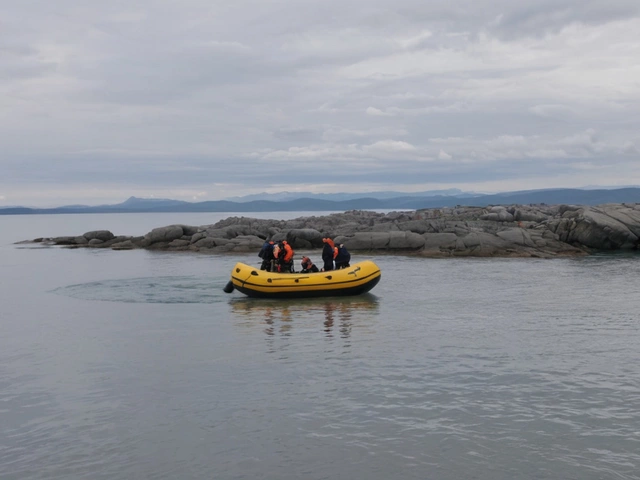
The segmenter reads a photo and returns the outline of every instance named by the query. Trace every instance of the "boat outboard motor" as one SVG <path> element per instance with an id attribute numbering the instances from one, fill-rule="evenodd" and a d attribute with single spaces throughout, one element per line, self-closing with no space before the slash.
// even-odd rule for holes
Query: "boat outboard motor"
<path id="1" fill-rule="evenodd" d="M 234 289 L 234 285 L 233 285 L 232 281 L 229 281 L 223 289 L 224 292 L 227 293 L 232 293 Z"/>

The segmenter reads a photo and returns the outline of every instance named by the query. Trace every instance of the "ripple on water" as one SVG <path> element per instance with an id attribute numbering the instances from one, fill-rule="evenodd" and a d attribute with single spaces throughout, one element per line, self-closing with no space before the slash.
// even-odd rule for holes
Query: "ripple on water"
<path id="1" fill-rule="evenodd" d="M 219 285 L 205 278 L 196 276 L 161 276 L 159 277 L 148 277 L 106 280 L 66 286 L 52 290 L 53 293 L 83 300 L 118 302 L 124 303 L 195 304 L 203 304 L 218 303 L 224 301 L 226 295 L 222 289 L 224 285 Z"/>

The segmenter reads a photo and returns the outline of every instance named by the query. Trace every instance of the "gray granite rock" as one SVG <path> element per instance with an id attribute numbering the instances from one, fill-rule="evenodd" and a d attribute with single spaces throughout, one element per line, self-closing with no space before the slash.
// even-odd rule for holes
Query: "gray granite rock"
<path id="1" fill-rule="evenodd" d="M 170 242 L 169 241 L 168 247 L 174 249 L 185 247 L 187 247 L 191 244 L 189 240 L 179 239 L 175 239 Z"/>
<path id="2" fill-rule="evenodd" d="M 339 243 L 344 243 L 351 252 L 393 252 L 434 257 L 461 256 L 515 256 L 548 258 L 560 255 L 585 255 L 594 251 L 635 250 L 640 247 L 640 204 L 608 204 L 595 207 L 572 205 L 522 205 L 475 207 L 461 207 L 385 213 L 355 210 L 323 216 L 302 217 L 290 220 L 273 220 L 242 217 L 230 217 L 212 225 L 197 226 L 171 225 L 154 229 L 143 237 L 115 236 L 107 230 L 88 232 L 83 235 L 35 239 L 44 244 L 71 247 L 127 249 L 146 248 L 155 250 L 194 251 L 218 253 L 258 251 L 265 239 L 287 240 L 295 250 L 321 249 L 323 237 L 329 236 Z"/>
<path id="3" fill-rule="evenodd" d="M 100 240 L 104 242 L 110 240 L 114 238 L 114 234 L 107 230 L 101 230 L 95 231 L 88 232 L 82 235 L 87 241 L 92 241 L 90 240 L 96 239 Z"/>
<path id="4" fill-rule="evenodd" d="M 321 248 L 323 244 L 322 240 L 323 236 L 321 232 L 312 228 L 296 228 L 287 232 L 283 239 L 286 239 L 289 244 L 295 249 Z M 275 239 L 278 236 L 274 236 Z"/>
<path id="5" fill-rule="evenodd" d="M 144 237 L 148 245 L 152 245 L 158 243 L 168 243 L 176 239 L 180 239 L 184 234 L 182 226 L 178 225 L 170 225 L 170 226 L 155 228 Z"/>
<path id="6" fill-rule="evenodd" d="M 137 248 L 139 248 L 130 240 L 126 240 L 126 241 L 114 243 L 111 247 L 114 250 L 131 250 Z"/>

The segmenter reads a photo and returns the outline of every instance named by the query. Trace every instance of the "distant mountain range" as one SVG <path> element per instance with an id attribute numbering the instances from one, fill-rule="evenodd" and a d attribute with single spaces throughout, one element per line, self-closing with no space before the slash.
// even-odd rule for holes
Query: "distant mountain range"
<path id="1" fill-rule="evenodd" d="M 389 199 L 404 197 L 425 197 L 454 196 L 458 198 L 474 197 L 481 194 L 473 192 L 465 192 L 459 189 L 451 188 L 453 189 L 427 191 L 410 193 L 410 194 L 394 191 L 381 191 L 365 193 L 346 193 L 348 192 L 336 193 L 320 194 L 308 192 L 283 192 L 272 194 L 266 193 L 262 193 L 237 197 L 232 197 L 225 199 L 230 201 L 242 203 L 253 201 L 265 200 L 279 202 L 283 202 L 295 200 L 302 198 L 336 201 L 354 200 L 362 198 Z"/>
<path id="2" fill-rule="evenodd" d="M 150 199 L 131 197 L 120 204 L 95 206 L 73 205 L 51 208 L 11 207 L 0 207 L 0 215 L 49 214 L 93 213 L 194 212 L 240 212 L 312 211 L 383 210 L 411 210 L 427 208 L 452 207 L 457 205 L 468 206 L 478 206 L 520 204 L 566 204 L 595 205 L 607 203 L 640 203 L 640 186 L 614 189 L 551 189 L 507 192 L 496 194 L 481 194 L 461 191 L 456 189 L 406 194 L 395 192 L 374 192 L 362 194 L 338 194 L 284 193 L 270 196 L 280 198 L 278 201 L 252 198 L 257 196 L 239 197 L 234 201 L 227 200 L 215 201 L 191 202 L 167 199 Z"/>

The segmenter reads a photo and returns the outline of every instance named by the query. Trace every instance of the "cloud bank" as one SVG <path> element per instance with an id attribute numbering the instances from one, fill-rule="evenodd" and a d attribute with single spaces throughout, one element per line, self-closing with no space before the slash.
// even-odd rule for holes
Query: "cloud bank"
<path id="1" fill-rule="evenodd" d="M 306 191 L 323 192 L 383 190 L 412 191 L 454 187 L 479 191 L 491 191 L 593 185 L 627 185 L 640 176 L 640 5 L 634 1 L 569 0 L 539 1 L 454 0 L 438 6 L 417 0 L 286 2 L 242 0 L 230 3 L 190 0 L 178 3 L 113 1 L 95 5 L 69 0 L 1 3 L 0 58 L 0 197 L 4 204 L 48 206 L 66 203 L 116 203 L 131 195 L 206 200 L 266 191 Z"/>

